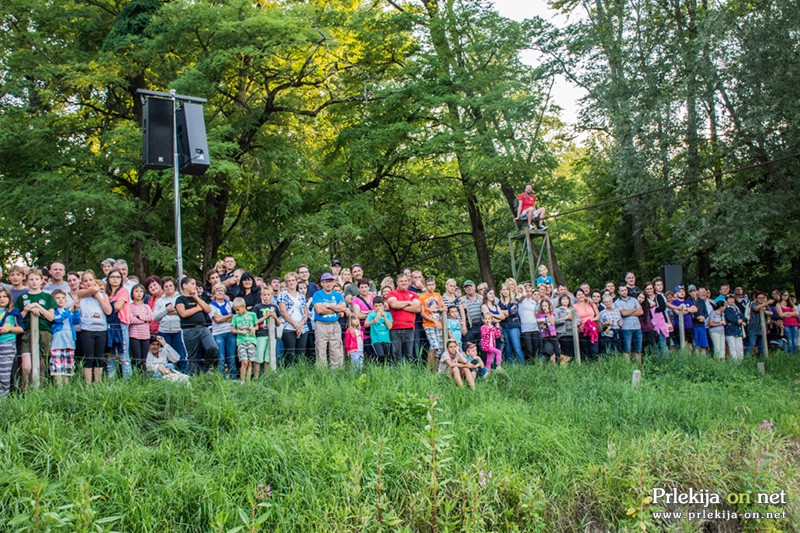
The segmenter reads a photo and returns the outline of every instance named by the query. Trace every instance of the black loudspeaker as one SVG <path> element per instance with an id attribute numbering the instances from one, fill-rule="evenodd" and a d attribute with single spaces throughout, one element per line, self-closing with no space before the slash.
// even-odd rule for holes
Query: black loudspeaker
<path id="1" fill-rule="evenodd" d="M 683 271 L 681 265 L 664 265 L 662 268 L 662 277 L 664 281 L 665 292 L 674 290 L 677 285 L 683 285 Z"/>
<path id="2" fill-rule="evenodd" d="M 181 173 L 192 175 L 201 175 L 208 169 L 210 162 L 202 104 L 186 103 L 177 111 L 177 128 L 179 148 L 179 160 Z"/>
<path id="3" fill-rule="evenodd" d="M 174 159 L 173 146 L 173 104 L 172 100 L 160 98 L 148 97 L 143 104 L 143 146 L 142 151 L 144 169 L 163 169 L 172 168 Z"/>

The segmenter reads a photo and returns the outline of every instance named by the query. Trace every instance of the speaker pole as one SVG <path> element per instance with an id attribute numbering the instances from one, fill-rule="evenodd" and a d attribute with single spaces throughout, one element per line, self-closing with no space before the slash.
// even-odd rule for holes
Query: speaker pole
<path id="1" fill-rule="evenodd" d="M 206 103 L 207 99 L 184 95 L 178 95 L 174 89 L 167 93 L 142 89 L 137 89 L 137 94 L 157 97 L 171 99 L 173 103 L 173 118 L 172 122 L 173 142 L 173 174 L 174 208 L 175 239 L 176 247 L 176 278 L 179 282 L 183 275 L 182 230 L 180 195 L 180 166 L 178 144 L 177 121 L 177 101 L 199 103 Z"/>
<path id="2" fill-rule="evenodd" d="M 176 268 L 177 274 L 176 279 L 180 282 L 183 276 L 182 231 L 180 191 L 180 178 L 177 125 L 177 110 L 176 92 L 173 88 L 170 93 L 173 104 L 173 154 L 174 152 L 173 164 L 174 213 L 175 238 L 176 252 Z"/>

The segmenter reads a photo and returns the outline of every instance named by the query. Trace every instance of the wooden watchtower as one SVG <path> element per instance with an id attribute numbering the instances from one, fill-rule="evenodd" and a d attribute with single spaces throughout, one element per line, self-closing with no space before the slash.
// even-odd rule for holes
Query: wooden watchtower
<path id="1" fill-rule="evenodd" d="M 545 264 L 549 268 L 549 273 L 557 283 L 563 283 L 564 280 L 557 261 L 549 233 L 549 229 L 528 229 L 527 225 L 508 234 L 509 247 L 511 259 L 512 276 L 518 281 L 526 273 L 525 266 L 527 262 L 527 272 L 532 285 L 538 276 L 537 269 L 539 264 Z"/>

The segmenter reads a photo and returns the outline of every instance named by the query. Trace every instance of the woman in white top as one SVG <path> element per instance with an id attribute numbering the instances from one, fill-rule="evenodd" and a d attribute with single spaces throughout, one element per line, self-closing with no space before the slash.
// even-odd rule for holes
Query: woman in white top
<path id="1" fill-rule="evenodd" d="M 86 269 L 81 278 L 81 289 L 87 291 L 84 297 L 79 299 L 78 305 L 81 313 L 80 324 L 80 339 L 83 356 L 84 379 L 87 384 L 94 382 L 100 382 L 106 363 L 105 355 L 107 336 L 107 324 L 106 317 L 112 313 L 112 307 L 100 281 L 99 283 L 92 269 Z"/>
<path id="2" fill-rule="evenodd" d="M 278 300 L 281 316 L 285 322 L 282 338 L 284 345 L 284 352 L 287 364 L 295 363 L 300 358 L 305 356 L 309 332 L 308 322 L 309 318 L 308 303 L 306 297 L 297 290 L 298 280 L 297 275 L 293 272 L 289 272 L 283 277 L 287 288 L 279 293 Z"/>
<path id="3" fill-rule="evenodd" d="M 175 308 L 175 303 L 179 295 L 176 290 L 177 284 L 176 280 L 171 277 L 166 277 L 162 279 L 163 294 L 157 299 L 154 311 L 154 320 L 159 322 L 158 332 L 173 349 L 181 355 L 182 359 L 185 359 L 186 353 L 182 336 L 180 322 L 180 318 Z"/>

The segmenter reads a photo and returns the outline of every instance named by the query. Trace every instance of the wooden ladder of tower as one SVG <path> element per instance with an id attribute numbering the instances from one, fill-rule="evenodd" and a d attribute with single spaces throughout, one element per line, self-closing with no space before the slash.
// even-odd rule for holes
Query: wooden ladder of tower
<path id="1" fill-rule="evenodd" d="M 558 283 L 563 283 L 564 279 L 558 264 L 549 233 L 549 229 L 540 230 L 535 228 L 533 230 L 525 226 L 509 233 L 508 237 L 512 271 L 512 276 L 519 282 L 524 273 L 526 262 L 532 286 L 537 276 L 538 265 L 545 264 L 549 270 L 549 274 Z"/>

